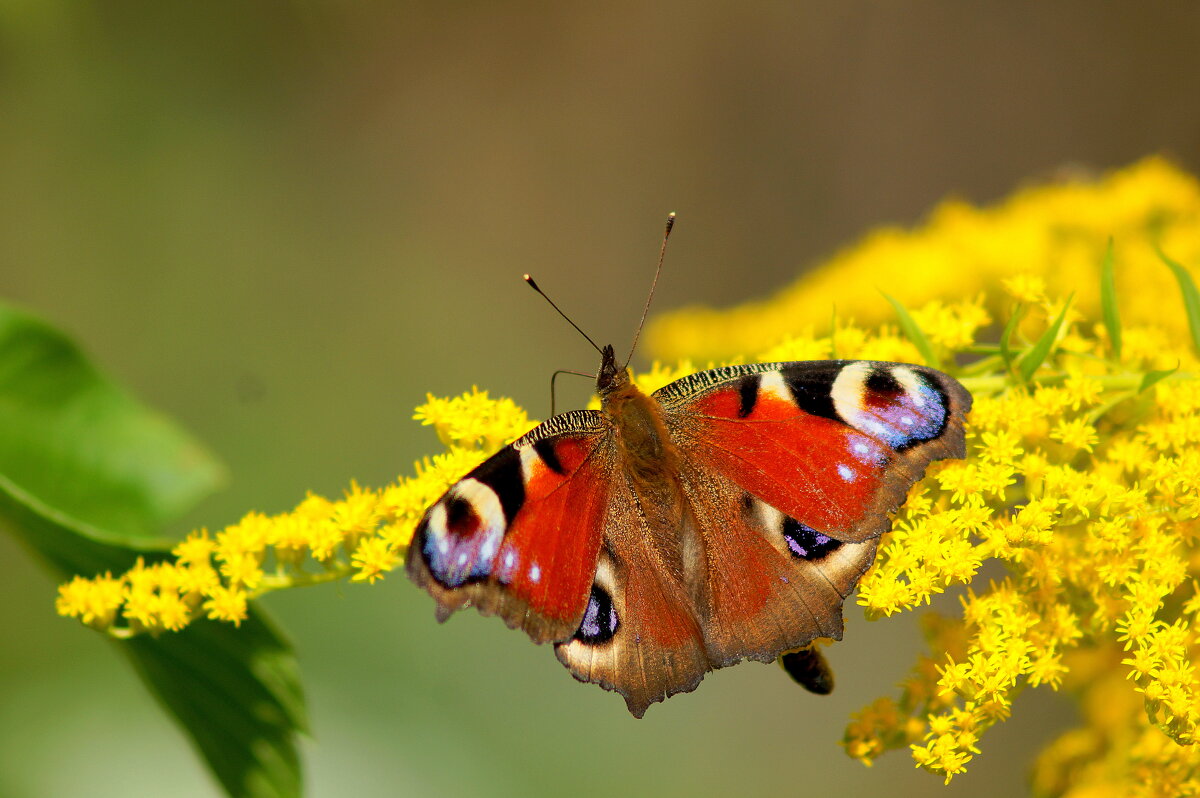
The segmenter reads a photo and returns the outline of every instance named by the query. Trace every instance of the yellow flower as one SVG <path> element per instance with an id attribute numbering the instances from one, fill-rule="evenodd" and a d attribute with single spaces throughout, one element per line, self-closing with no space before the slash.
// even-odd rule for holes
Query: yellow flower
<path id="1" fill-rule="evenodd" d="M 208 613 L 208 617 L 214 620 L 231 622 L 238 625 L 248 617 L 247 598 L 244 591 L 219 586 L 214 589 L 207 600 L 203 604 L 204 610 Z"/>
<path id="2" fill-rule="evenodd" d="M 352 561 L 359 571 L 351 578 L 355 581 L 364 581 L 372 583 L 381 578 L 399 562 L 399 557 L 395 549 L 386 539 L 377 537 L 364 540 L 359 544 L 352 556 Z"/>
<path id="3" fill-rule="evenodd" d="M 1055 424 L 1050 433 L 1052 439 L 1060 441 L 1066 446 L 1086 452 L 1091 452 L 1099 439 L 1095 430 L 1085 417 L 1071 420 L 1061 420 Z"/>
<path id="4" fill-rule="evenodd" d="M 252 512 L 213 535 L 199 529 L 173 548 L 174 562 L 147 565 L 141 561 L 121 576 L 77 577 L 60 587 L 56 608 L 63 615 L 120 638 L 144 632 L 178 631 L 199 616 L 239 624 L 248 617 L 248 601 L 265 592 L 338 579 L 375 583 L 400 565 L 415 526 L 424 511 L 450 485 L 502 444 L 525 432 L 531 424 L 523 411 L 508 399 L 494 400 L 476 389 L 457 398 L 430 401 L 418 409 L 418 417 L 437 428 L 440 438 L 453 442 L 448 451 L 416 464 L 413 475 L 377 491 L 352 483 L 344 498 L 336 502 L 310 493 L 293 511 L 273 516 Z M 656 378 L 661 379 L 670 372 L 662 370 Z"/>
<path id="5" fill-rule="evenodd" d="M 86 624 L 103 630 L 113 623 L 124 601 L 124 580 L 106 574 L 90 579 L 77 576 L 60 588 L 56 606 L 58 613 L 64 616 L 78 618 Z"/>
<path id="6" fill-rule="evenodd" d="M 486 391 L 473 387 L 469 393 L 450 399 L 441 399 L 428 395 L 426 404 L 416 410 L 414 418 L 424 424 L 434 426 L 444 445 L 475 448 L 491 451 L 529 430 L 533 425 L 522 410 L 510 399 L 490 400 Z"/>
<path id="7" fill-rule="evenodd" d="M 1188 264 L 1200 263 L 1200 239 L 1195 232 L 1200 216 L 1200 183 L 1160 158 L 1148 158 L 1128 168 L 1112 172 L 1096 183 L 1064 182 L 1024 189 L 989 208 L 974 208 L 954 199 L 933 210 L 926 224 L 911 230 L 888 228 L 875 231 L 769 299 L 751 302 L 728 310 L 690 308 L 662 315 L 649 326 L 645 335 L 650 351 L 660 359 L 724 360 L 737 355 L 759 351 L 797 329 L 797 320 L 817 324 L 817 334 L 827 334 L 831 307 L 836 305 L 839 316 L 867 326 L 895 320 L 892 310 L 870 286 L 884 286 L 909 309 L 986 295 L 983 307 L 991 318 L 1008 319 L 1013 297 L 1035 306 L 1076 293 L 1075 307 L 1088 318 L 1100 319 L 1098 266 L 1112 238 L 1122 319 L 1132 328 L 1124 342 L 1125 357 L 1155 359 L 1188 333 L 1173 277 L 1160 262 L 1150 237 L 1175 260 Z M 1132 330 L 1156 324 L 1158 349 Z"/>
<path id="8" fill-rule="evenodd" d="M 209 537 L 206 529 L 202 529 L 192 533 L 172 550 L 172 554 L 180 565 L 194 565 L 202 563 L 208 564 L 215 549 L 215 544 Z"/>
<path id="9" fill-rule="evenodd" d="M 1040 274 L 1020 273 L 1009 277 L 1002 277 L 1001 283 L 1006 292 L 1019 301 L 1034 305 L 1046 302 L 1046 282 Z"/>

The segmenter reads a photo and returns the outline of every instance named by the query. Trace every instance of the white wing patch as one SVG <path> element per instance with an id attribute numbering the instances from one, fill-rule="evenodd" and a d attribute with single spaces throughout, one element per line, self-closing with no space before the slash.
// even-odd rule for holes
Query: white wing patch
<path id="1" fill-rule="evenodd" d="M 547 467 L 541 457 L 532 445 L 522 446 L 517 448 L 523 480 L 524 484 L 529 484 L 541 469 L 546 469 Z"/>
<path id="2" fill-rule="evenodd" d="M 914 407 L 920 410 L 926 406 L 926 400 L 924 386 L 917 374 L 910 368 L 901 365 L 892 367 L 890 371 L 892 376 L 904 389 L 908 397 L 913 403 Z"/>
<path id="3" fill-rule="evenodd" d="M 793 396 L 783 377 L 782 373 L 778 371 L 769 371 L 759 374 L 758 395 L 768 395 L 788 403 L 793 403 Z"/>
<path id="4" fill-rule="evenodd" d="M 864 412 L 866 383 L 870 373 L 870 365 L 866 363 L 853 363 L 841 369 L 831 386 L 830 393 L 836 411 L 840 417 L 852 426 L 866 433 L 879 436 L 882 426 L 877 419 Z"/>

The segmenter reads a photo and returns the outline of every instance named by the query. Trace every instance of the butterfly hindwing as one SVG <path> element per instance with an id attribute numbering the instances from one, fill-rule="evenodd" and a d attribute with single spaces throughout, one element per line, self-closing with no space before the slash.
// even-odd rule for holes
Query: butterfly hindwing
<path id="1" fill-rule="evenodd" d="M 843 629 L 842 604 L 875 556 L 876 539 L 847 544 L 819 533 L 741 489 L 725 476 L 686 460 L 680 475 L 705 556 L 705 567 L 695 574 L 702 612 L 706 650 L 714 668 L 730 665 L 744 659 L 772 662 L 780 653 L 805 646 L 817 637 L 841 640 Z"/>
<path id="2" fill-rule="evenodd" d="M 536 643 L 568 639 L 576 632 L 587 605 L 608 510 L 612 463 L 611 438 L 596 411 L 575 411 L 556 416 L 501 450 L 454 485 L 425 515 L 416 528 L 407 566 L 411 578 L 435 597 L 441 620 L 463 606 L 474 605 L 485 614 L 500 615 L 510 627 L 524 629 Z"/>
<path id="3" fill-rule="evenodd" d="M 622 693 L 631 713 L 641 718 L 649 705 L 675 693 L 694 689 L 711 666 L 703 645 L 703 630 L 676 551 L 656 545 L 656 537 L 628 486 L 622 485 L 613 507 L 618 509 L 607 530 L 588 607 L 579 629 L 571 640 L 556 645 L 556 655 L 576 678 Z"/>
<path id="4" fill-rule="evenodd" d="M 812 529 L 843 542 L 859 542 L 876 537 L 890 528 L 889 514 L 902 503 L 908 491 L 932 460 L 965 455 L 963 422 L 971 397 L 956 381 L 937 371 L 920 366 L 864 361 L 817 361 L 733 366 L 697 373 L 660 389 L 653 395 L 662 405 L 671 437 L 684 457 L 720 473 L 748 493 Z"/>

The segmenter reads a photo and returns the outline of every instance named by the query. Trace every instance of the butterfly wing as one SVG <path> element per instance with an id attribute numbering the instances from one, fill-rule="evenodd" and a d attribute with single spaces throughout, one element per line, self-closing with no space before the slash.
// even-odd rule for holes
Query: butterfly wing
<path id="1" fill-rule="evenodd" d="M 823 361 L 736 366 L 697 373 L 655 392 L 681 460 L 680 477 L 705 559 L 694 585 L 704 621 L 706 648 L 715 668 L 746 658 L 768 661 L 817 637 L 841 638 L 842 603 L 874 558 L 877 537 L 890 527 L 890 516 L 933 459 L 964 456 L 964 419 L 972 398 L 954 379 L 928 368 L 887 363 Z"/>
<path id="2" fill-rule="evenodd" d="M 642 506 L 621 465 L 611 430 L 596 411 L 577 411 L 556 416 L 493 456 L 449 489 L 426 513 L 415 531 L 406 568 L 411 578 L 435 597 L 441 621 L 460 608 L 473 605 L 486 615 L 500 615 L 510 627 L 523 629 L 536 642 L 558 641 L 555 652 L 576 678 L 625 693 L 631 712 L 640 717 L 650 703 L 680 689 L 694 689 L 709 668 L 700 625 L 682 582 L 682 568 L 673 539 L 655 508 Z"/>
<path id="3" fill-rule="evenodd" d="M 725 476 L 745 491 L 807 527 L 843 542 L 860 542 L 879 536 L 890 527 L 889 514 L 902 503 L 909 489 L 934 459 L 965 456 L 963 421 L 972 397 L 958 382 L 936 370 L 913 365 L 859 361 L 818 361 L 734 366 L 697 373 L 666 386 L 653 395 L 661 404 L 674 443 L 687 458 Z"/>
<path id="4" fill-rule="evenodd" d="M 877 539 L 848 544 L 820 534 L 745 491 L 732 480 L 693 461 L 685 460 L 680 475 L 704 558 L 704 567 L 696 572 L 693 589 L 703 622 L 705 649 L 714 669 L 749 659 L 770 662 L 784 652 L 799 648 L 819 637 L 841 640 L 843 631 L 842 604 L 875 557 Z"/>
<path id="5" fill-rule="evenodd" d="M 621 692 L 631 713 L 640 718 L 651 704 L 696 688 L 708 670 L 729 665 L 747 657 L 771 661 L 781 652 L 805 645 L 816 637 L 842 637 L 841 603 L 873 558 L 877 541 L 841 545 L 836 541 L 813 542 L 807 558 L 789 557 L 783 535 L 773 544 L 771 529 L 784 523 L 780 513 L 748 496 L 720 475 L 686 462 L 678 477 L 688 494 L 701 490 L 710 500 L 683 511 L 677 530 L 655 522 L 652 511 L 640 506 L 637 492 L 622 484 L 600 554 L 596 578 L 581 628 L 571 640 L 556 644 L 556 654 L 578 679 Z"/>
<path id="6" fill-rule="evenodd" d="M 410 577 L 437 600 L 439 621 L 465 606 L 474 605 L 485 615 L 499 615 L 511 628 L 522 628 L 536 643 L 569 639 L 577 631 L 588 603 L 609 508 L 613 464 L 611 432 L 597 411 L 575 411 L 555 416 L 484 462 L 447 491 L 426 513 L 416 528 L 406 567 Z"/>
<path id="7" fill-rule="evenodd" d="M 633 716 L 642 717 L 649 705 L 674 693 L 693 690 L 712 667 L 704 647 L 703 628 L 684 575 L 692 569 L 686 548 L 675 545 L 674 529 L 663 524 L 653 507 L 645 506 L 627 479 L 621 478 L 615 492 L 613 508 L 588 605 L 579 629 L 571 640 L 556 644 L 556 655 L 577 679 L 622 693 Z"/>

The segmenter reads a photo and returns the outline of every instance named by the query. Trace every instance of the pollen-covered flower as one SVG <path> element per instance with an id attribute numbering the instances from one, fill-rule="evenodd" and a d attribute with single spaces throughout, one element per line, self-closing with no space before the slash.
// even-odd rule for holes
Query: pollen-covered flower
<path id="1" fill-rule="evenodd" d="M 355 550 L 351 560 L 358 571 L 351 577 L 355 581 L 364 581 L 372 583 L 381 578 L 394 567 L 400 560 L 396 550 L 389 541 L 381 537 L 374 537 L 362 541 Z"/>
<path id="2" fill-rule="evenodd" d="M 203 608 L 211 619 L 230 622 L 238 625 L 248 617 L 247 599 L 245 592 L 221 586 L 215 586 L 203 604 Z"/>
<path id="3" fill-rule="evenodd" d="M 78 618 L 85 624 L 101 629 L 107 628 L 113 623 L 124 601 L 124 580 L 105 573 L 104 575 L 89 579 L 79 576 L 60 587 L 56 607 L 59 615 Z"/>
<path id="4" fill-rule="evenodd" d="M 425 404 L 415 410 L 414 418 L 423 424 L 434 426 L 441 441 L 448 447 L 465 447 L 492 451 L 524 433 L 532 426 L 524 411 L 510 399 L 490 400 L 486 391 L 473 387 L 470 392 L 459 397 L 443 399 L 429 395 Z"/>

